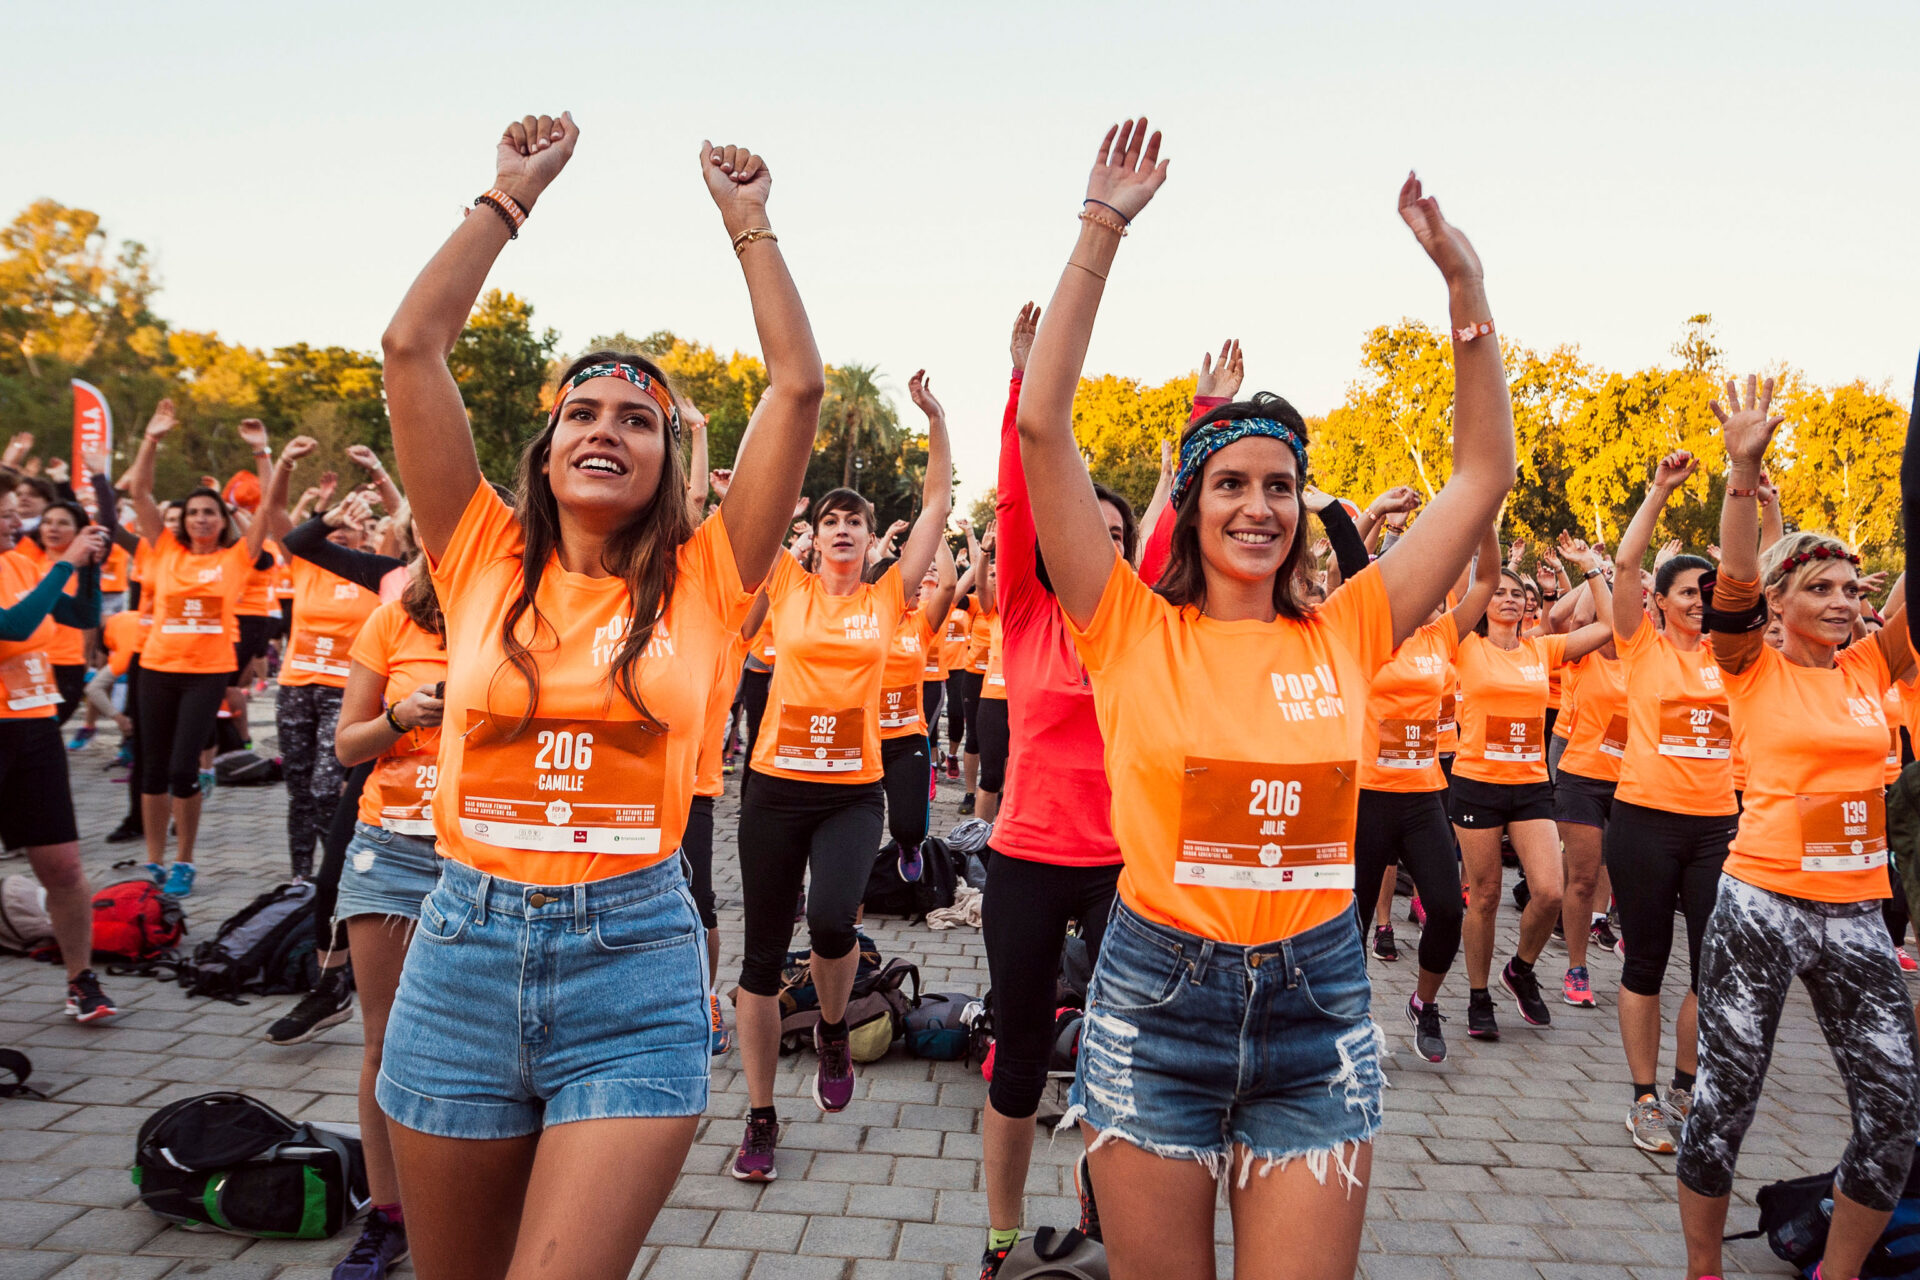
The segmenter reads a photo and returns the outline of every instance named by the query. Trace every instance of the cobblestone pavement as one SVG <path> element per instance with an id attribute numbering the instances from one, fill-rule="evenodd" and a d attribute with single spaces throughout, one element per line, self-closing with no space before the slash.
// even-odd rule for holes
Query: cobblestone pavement
<path id="1" fill-rule="evenodd" d="M 1611 1006 L 1620 963 L 1610 955 L 1592 959 L 1599 1011 L 1555 1007 L 1552 1029 L 1531 1030 L 1503 1003 L 1504 1040 L 1480 1046 L 1464 1036 L 1464 979 L 1449 979 L 1451 1060 L 1435 1067 L 1414 1056 L 1401 1010 L 1413 976 L 1412 925 L 1400 924 L 1402 962 L 1375 966 L 1381 985 L 1376 1008 L 1393 1050 L 1385 1132 L 1378 1145 L 1361 1273 L 1370 1280 L 1648 1280 L 1681 1276 L 1683 1259 L 1669 1158 L 1638 1153 L 1622 1127 L 1628 1089 Z M 0 1042 L 26 1051 L 49 1101 L 0 1101 L 0 1280 L 54 1276 L 130 1280 L 192 1276 L 322 1280 L 350 1241 L 269 1242 L 174 1230 L 137 1205 L 126 1171 L 137 1126 L 160 1104 L 216 1088 L 244 1089 L 294 1117 L 352 1128 L 361 1040 L 357 1020 L 305 1045 L 277 1050 L 260 1038 L 293 997 L 264 998 L 242 1007 L 187 999 L 175 986 L 129 977 L 108 982 L 125 1013 L 104 1027 L 78 1027 L 61 1016 L 61 975 L 53 966 L 0 958 Z M 914 1061 L 899 1053 L 863 1069 L 854 1106 L 821 1118 L 807 1094 L 811 1055 L 784 1061 L 778 1090 L 786 1129 L 778 1182 L 758 1188 L 726 1176 L 747 1103 L 736 1056 L 716 1064 L 709 1118 L 632 1274 L 656 1280 L 793 1277 L 862 1280 L 976 1276 L 986 1217 L 978 1158 L 984 1086 L 976 1068 Z M 1763 1182 L 1831 1167 L 1848 1135 L 1847 1105 L 1804 997 L 1796 991 L 1781 1027 L 1767 1095 L 1742 1157 L 1733 1229 L 1753 1224 L 1752 1194 Z M 193 941 L 286 872 L 282 788 L 219 790 L 203 824 L 200 886 L 188 904 Z M 929 990 L 985 991 L 986 963 L 977 930 L 943 932 L 877 919 L 866 925 L 886 953 L 914 957 Z M 72 759 L 86 864 L 96 885 L 132 874 L 109 866 L 139 847 L 101 843 L 123 811 L 125 791 L 104 770 L 112 734 Z M 1037 1143 L 1028 1189 L 1026 1225 L 1074 1222 L 1071 1169 L 1080 1144 L 1068 1135 Z M 735 778 L 718 822 L 716 866 L 727 973 L 737 966 L 741 901 L 733 841 Z M 1729 1275 L 1792 1275 L 1758 1241 L 1732 1246 Z M 958 786 L 941 783 L 935 830 L 957 821 Z M 1565 954 L 1552 945 L 1540 963 L 1548 987 L 1559 980 Z M 1232 1274 L 1225 1212 L 1218 1221 L 1222 1275 Z M 1513 944 L 1511 900 L 1501 912 L 1501 955 Z M 256 726 L 256 738 L 271 749 L 271 723 Z M 1681 986 L 1668 982 L 1669 1013 Z"/>

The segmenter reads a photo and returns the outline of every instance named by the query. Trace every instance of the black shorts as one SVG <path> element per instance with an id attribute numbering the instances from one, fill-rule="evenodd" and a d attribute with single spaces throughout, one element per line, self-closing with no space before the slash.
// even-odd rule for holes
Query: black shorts
<path id="1" fill-rule="evenodd" d="M 0 797 L 0 842 L 10 849 L 58 845 L 77 841 L 77 829 L 69 783 L 67 753 L 57 721 L 53 716 L 24 719 L 0 719 Z"/>
<path id="2" fill-rule="evenodd" d="M 1513 823 L 1532 820 L 1552 820 L 1554 816 L 1554 790 L 1551 783 L 1508 784 L 1490 783 L 1466 777 L 1456 772 L 1451 781 L 1448 802 L 1449 818 L 1455 826 L 1468 829 L 1498 829 Z"/>
<path id="3" fill-rule="evenodd" d="M 1554 789 L 1554 818 L 1558 822 L 1604 828 L 1609 821 L 1617 783 L 1597 780 L 1561 768 Z"/>
<path id="4" fill-rule="evenodd" d="M 238 638 L 235 645 L 236 669 L 239 679 L 244 679 L 251 663 L 267 655 L 275 619 L 268 616 L 239 615 L 238 620 Z"/>

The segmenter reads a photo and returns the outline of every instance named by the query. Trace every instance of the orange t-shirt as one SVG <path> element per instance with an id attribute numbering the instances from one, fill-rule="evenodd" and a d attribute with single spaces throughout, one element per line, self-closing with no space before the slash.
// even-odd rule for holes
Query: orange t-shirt
<path id="1" fill-rule="evenodd" d="M 692 792 L 693 796 L 716 798 L 724 793 L 724 760 L 729 714 L 734 707 L 733 696 L 740 680 L 742 664 L 750 645 L 735 632 L 720 658 L 720 665 L 707 706 L 703 732 L 697 759 L 695 783 Z"/>
<path id="2" fill-rule="evenodd" d="M 357 813 L 360 823 L 419 838 L 433 837 L 432 802 L 438 786 L 437 765 L 441 734 L 439 727 L 411 729 L 380 755 L 365 782 Z M 447 679 L 447 653 L 442 638 L 420 628 L 397 601 L 373 609 L 352 643 L 348 658 L 383 679 L 382 702 L 392 707 L 421 688 Z"/>
<path id="3" fill-rule="evenodd" d="M 1004 669 L 1004 633 L 1001 615 L 996 611 L 991 617 L 989 628 L 989 644 L 981 695 L 982 699 L 1004 700 L 1008 697 Z"/>
<path id="4" fill-rule="evenodd" d="M 1308 621 L 1217 621 L 1171 604 L 1144 584 L 1131 566 L 1117 557 L 1098 609 L 1084 631 L 1069 626 L 1090 675 L 1112 791 L 1113 831 L 1124 861 L 1118 889 L 1130 908 L 1149 918 L 1202 937 L 1238 945 L 1259 945 L 1298 934 L 1352 910 L 1353 842 L 1368 683 L 1393 654 L 1390 607 L 1376 567 L 1367 569 L 1339 588 Z"/>
<path id="5" fill-rule="evenodd" d="M 362 626 L 381 603 L 378 594 L 297 557 L 289 568 L 296 587 L 292 631 L 280 666 L 278 684 L 293 687 L 318 684 L 338 688 L 346 686 L 351 649 Z"/>
<path id="6" fill-rule="evenodd" d="M 186 674 L 233 673 L 238 629 L 234 606 L 246 583 L 252 560 L 243 541 L 207 555 L 194 555 L 171 534 L 164 534 L 155 545 L 151 567 L 155 622 L 142 653 L 143 669 Z"/>
<path id="7" fill-rule="evenodd" d="M 1366 724 L 1359 767 L 1359 784 L 1364 790 L 1404 793 L 1444 791 L 1447 783 L 1438 761 L 1440 707 L 1451 685 L 1453 660 L 1459 648 L 1458 625 L 1449 614 L 1422 627 L 1407 639 L 1374 677 L 1366 703 Z"/>
<path id="8" fill-rule="evenodd" d="M 1453 756 L 1457 754 L 1459 742 L 1460 691 L 1457 664 L 1450 660 L 1444 681 L 1439 710 L 1438 735 L 1438 751 L 1443 756 Z"/>
<path id="9" fill-rule="evenodd" d="M 968 671 L 984 676 L 988 669 L 993 620 L 997 614 L 975 608 L 971 614 L 968 625 L 969 629 L 966 654 L 966 667 Z"/>
<path id="10" fill-rule="evenodd" d="M 1692 652 L 1680 650 L 1642 614 L 1632 635 L 1623 641 L 1616 638 L 1616 649 L 1626 673 L 1629 736 L 1616 796 L 1619 801 L 1670 812 L 1706 816 L 1724 816 L 1736 813 L 1734 759 L 1739 727 L 1729 721 L 1729 703 L 1720 670 L 1707 643 Z"/>
<path id="11" fill-rule="evenodd" d="M 57 687 L 50 651 L 57 628 L 50 613 L 24 641 L 0 641 L 0 719 L 53 718 L 62 699 Z M 14 549 L 0 555 L 0 607 L 12 608 L 31 592 L 44 576 L 32 560 Z M 7 803 L 18 803 L 18 797 L 9 797 Z"/>
<path id="12" fill-rule="evenodd" d="M 677 550 L 678 585 L 632 673 L 641 699 L 663 730 L 649 725 L 613 683 L 612 661 L 632 624 L 632 602 L 623 579 L 571 573 L 554 557 L 544 572 L 534 601 L 544 621 L 536 634 L 531 610 L 517 624 L 540 674 L 535 716 L 516 737 L 508 737 L 527 708 L 526 682 L 508 664 L 499 629 L 523 582 L 524 535 L 510 508 L 484 483 L 475 491 L 434 574 L 449 633 L 446 708 L 438 787 L 452 796 L 432 806 L 439 852 L 484 872 L 524 884 L 561 885 L 595 881 L 641 869 L 674 854 L 683 834 L 718 656 L 743 623 L 752 597 L 742 587 L 722 517 L 711 517 Z"/>
<path id="13" fill-rule="evenodd" d="M 1869 638 L 1840 651 L 1831 670 L 1798 666 L 1763 644 L 1746 670 L 1721 672 L 1735 719 L 1746 741 L 1751 766 L 1738 829 L 1723 867 L 1726 874 L 1762 889 L 1813 901 L 1856 902 L 1889 897 L 1884 787 L 1888 731 L 1882 696 L 1893 681 L 1881 644 Z M 1724 575 L 1715 593 L 1730 584 Z"/>
<path id="14" fill-rule="evenodd" d="M 924 608 L 915 608 L 907 612 L 896 629 L 887 656 L 881 684 L 880 735 L 883 740 L 925 735 L 927 731 L 922 713 L 921 696 L 928 656 L 933 648 L 933 628 Z"/>
<path id="15" fill-rule="evenodd" d="M 1626 713 L 1626 667 L 1616 658 L 1608 660 L 1595 651 L 1568 665 L 1563 687 L 1567 696 L 1555 730 L 1566 729 L 1567 744 L 1559 763 L 1559 771 L 1602 782 L 1617 782 L 1626 748 L 1628 725 Z"/>
<path id="16" fill-rule="evenodd" d="M 942 668 L 948 672 L 965 667 L 970 634 L 973 609 L 970 604 L 956 604 L 950 610 L 946 620 L 940 646 Z"/>
<path id="17" fill-rule="evenodd" d="M 751 654 L 761 662 L 770 667 L 775 663 L 777 652 L 773 637 L 770 610 L 769 616 L 763 620 L 749 647 Z"/>
<path id="18" fill-rule="evenodd" d="M 56 621 L 53 640 L 47 647 L 49 658 L 55 666 L 84 666 L 86 662 L 85 631 Z M 12 552 L 32 565 L 38 576 L 44 577 L 58 561 L 49 555 L 44 548 L 30 539 L 22 538 Z M 69 597 L 76 597 L 80 582 L 80 574 L 76 571 L 68 577 L 63 593 Z"/>
<path id="19" fill-rule="evenodd" d="M 273 615 L 275 611 L 274 586 L 283 571 L 277 564 L 264 570 L 255 568 L 249 570 L 247 583 L 235 608 L 235 613 L 240 616 L 265 617 Z"/>
<path id="20" fill-rule="evenodd" d="M 116 543 L 111 546 L 107 557 L 100 568 L 100 585 L 103 593 L 112 594 L 124 592 L 128 586 L 131 558 L 124 547 Z"/>
<path id="21" fill-rule="evenodd" d="M 150 632 L 154 613 L 154 590 L 151 570 L 154 554 L 153 545 L 143 537 L 138 543 L 132 557 L 130 578 L 141 587 L 138 613 L 149 624 L 136 634 L 132 654 L 141 655 Z"/>
<path id="22" fill-rule="evenodd" d="M 818 577 L 803 570 L 791 557 L 779 556 L 766 586 L 776 645 L 781 656 L 771 679 L 766 713 L 750 767 L 765 775 L 837 784 L 863 784 L 878 780 L 883 772 L 880 750 L 880 693 L 888 649 L 904 615 L 904 597 L 898 566 L 890 567 L 876 583 L 864 583 L 850 596 L 831 596 Z"/>
<path id="23" fill-rule="evenodd" d="M 1493 784 L 1520 785 L 1548 782 L 1544 727 L 1549 673 L 1564 665 L 1567 636 L 1521 637 L 1515 650 L 1502 650 L 1477 633 L 1462 640 L 1456 661 L 1464 703 L 1461 734 L 1454 774 Z"/>
<path id="24" fill-rule="evenodd" d="M 272 597 L 276 600 L 291 600 L 296 594 L 296 586 L 291 571 L 292 559 L 276 539 L 265 544 L 275 559 L 275 568 L 269 571 Z"/>
<path id="25" fill-rule="evenodd" d="M 110 668 L 117 677 L 125 675 L 131 664 L 132 657 L 140 652 L 153 621 L 151 615 L 143 612 L 124 610 L 108 618 L 102 626 L 102 641 L 108 652 Z"/>

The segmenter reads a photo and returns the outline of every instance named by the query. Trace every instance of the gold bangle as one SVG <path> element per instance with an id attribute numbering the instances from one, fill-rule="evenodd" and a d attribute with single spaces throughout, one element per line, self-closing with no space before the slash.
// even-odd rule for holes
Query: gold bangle
<path id="1" fill-rule="evenodd" d="M 732 246 L 736 256 L 740 255 L 746 246 L 758 240 L 764 239 L 778 243 L 778 237 L 771 228 L 763 227 L 745 229 L 733 237 Z"/>
<path id="2" fill-rule="evenodd" d="M 1070 267 L 1077 268 L 1105 282 L 1108 278 L 1107 275 L 1101 273 L 1076 261 L 1070 259 L 1067 265 Z"/>
<path id="3" fill-rule="evenodd" d="M 1128 230 L 1126 226 L 1115 220 L 1095 211 L 1083 210 L 1078 216 L 1081 221 L 1095 224 L 1115 232 L 1122 237 L 1127 236 Z"/>

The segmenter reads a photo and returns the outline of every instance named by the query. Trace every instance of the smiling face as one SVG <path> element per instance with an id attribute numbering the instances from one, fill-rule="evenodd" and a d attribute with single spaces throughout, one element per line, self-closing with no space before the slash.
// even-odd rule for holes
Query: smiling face
<path id="1" fill-rule="evenodd" d="M 204 550 L 217 544 L 226 526 L 226 515 L 219 501 L 205 494 L 190 496 L 186 504 L 181 526 L 185 535 L 195 548 Z"/>
<path id="2" fill-rule="evenodd" d="M 1506 627 L 1518 627 L 1525 617 L 1526 603 L 1526 593 L 1521 582 L 1503 572 L 1497 577 L 1492 598 L 1489 603 L 1486 614 L 1489 623 Z"/>
<path id="3" fill-rule="evenodd" d="M 1300 478 L 1294 453 L 1284 442 L 1267 436 L 1249 436 L 1219 450 L 1207 460 L 1197 487 L 1196 528 L 1201 555 L 1209 572 L 1247 583 L 1272 578 L 1280 572 L 1292 548 L 1301 517 Z"/>
<path id="4" fill-rule="evenodd" d="M 79 525 L 71 512 L 63 507 L 50 507 L 44 513 L 38 530 L 43 547 L 51 554 L 57 554 L 68 549 L 79 530 Z"/>
<path id="5" fill-rule="evenodd" d="M 1664 617 L 1667 631 L 1697 635 L 1703 630 L 1704 604 L 1700 584 L 1704 571 L 1697 569 L 1687 569 L 1676 575 L 1665 594 L 1655 593 L 1654 600 Z"/>
<path id="6" fill-rule="evenodd" d="M 1851 636 L 1854 625 L 1860 616 L 1862 592 L 1855 567 L 1845 560 L 1832 560 L 1789 574 L 1786 582 L 1768 591 L 1768 601 L 1783 630 L 1783 640 L 1795 636 L 1815 646 L 1838 647 Z"/>
<path id="7" fill-rule="evenodd" d="M 551 434 L 542 468 L 560 508 L 577 514 L 628 515 L 649 506 L 658 492 L 671 431 L 657 402 L 621 377 L 592 378 L 571 390 Z"/>

